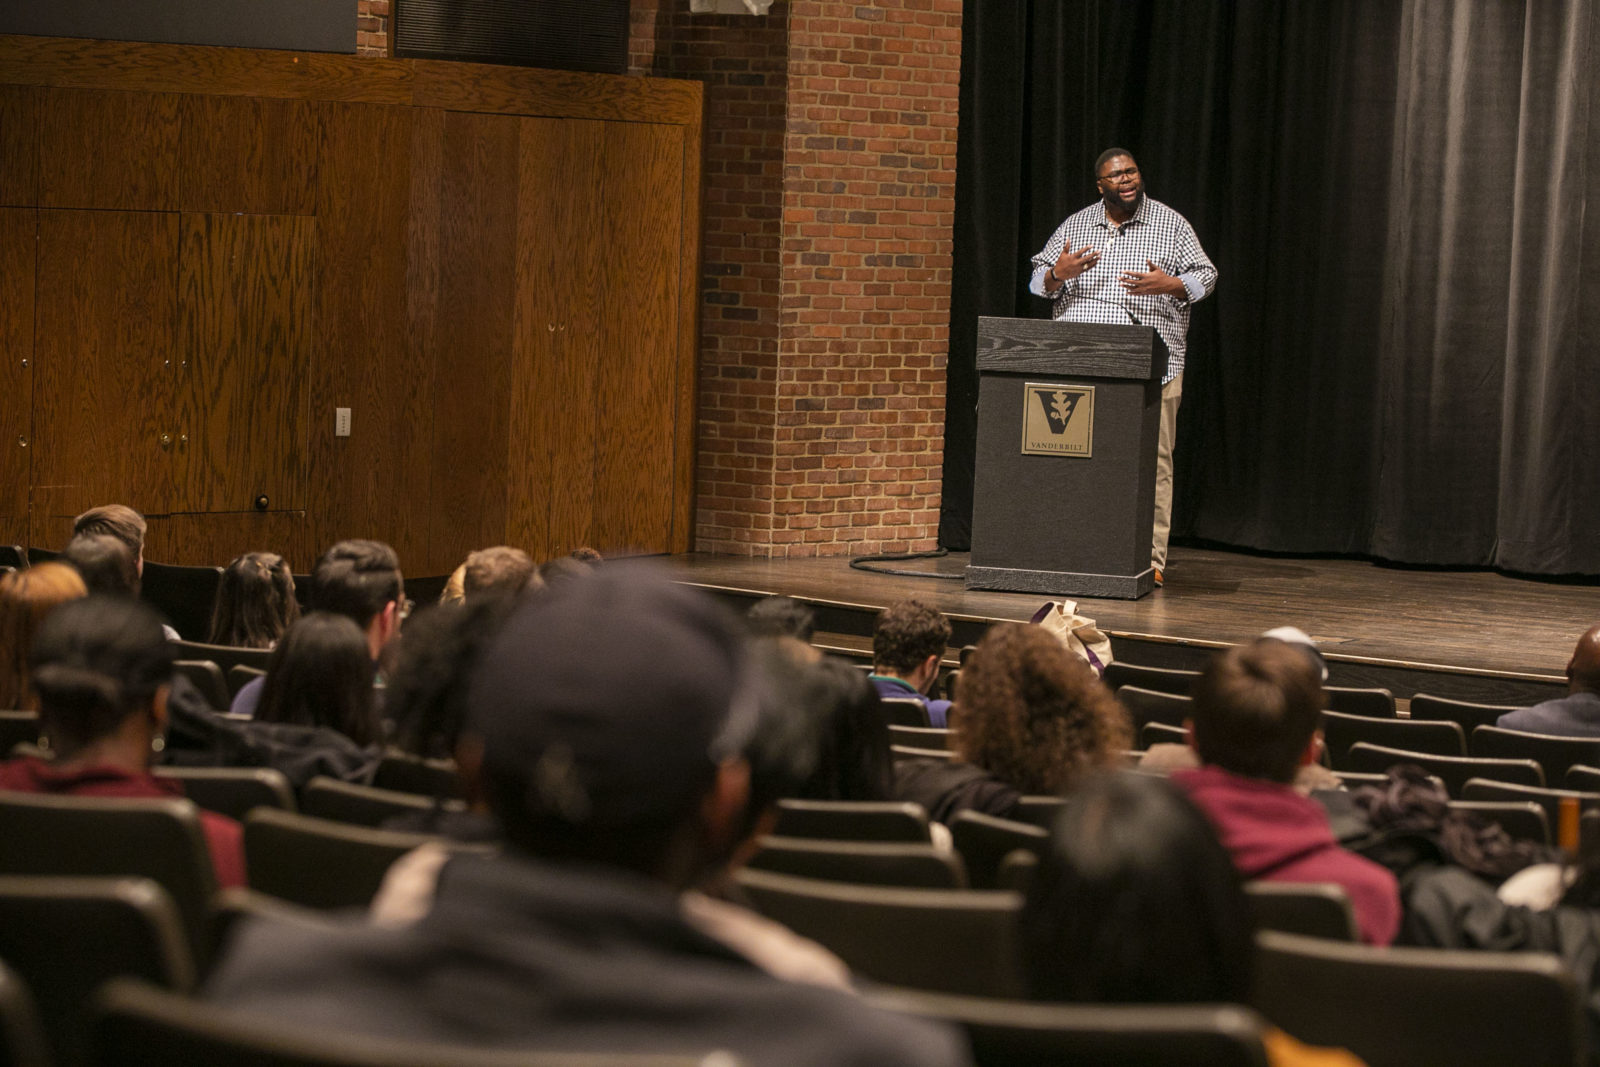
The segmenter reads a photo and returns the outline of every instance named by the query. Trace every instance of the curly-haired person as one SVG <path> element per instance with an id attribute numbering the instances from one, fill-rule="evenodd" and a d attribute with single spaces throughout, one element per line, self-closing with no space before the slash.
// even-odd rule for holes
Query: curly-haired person
<path id="1" fill-rule="evenodd" d="M 960 674 L 953 714 L 954 760 L 906 760 L 896 766 L 896 798 L 921 803 L 935 821 L 948 823 L 963 809 L 1012 818 L 1021 795 L 1060 795 L 1090 772 L 1116 765 L 1132 734 L 1126 713 L 1091 669 L 1050 634 L 1032 625 L 1001 624 L 991 627 Z"/>

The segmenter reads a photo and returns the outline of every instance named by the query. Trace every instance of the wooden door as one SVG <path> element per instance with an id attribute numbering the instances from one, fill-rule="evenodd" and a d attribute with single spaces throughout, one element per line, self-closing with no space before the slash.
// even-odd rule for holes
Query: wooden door
<path id="1" fill-rule="evenodd" d="M 172 512 L 286 511 L 304 509 L 308 419 L 306 387 L 310 355 L 313 264 L 315 260 L 315 219 L 303 216 L 184 214 L 181 218 L 178 264 L 178 321 L 176 490 Z"/>
<path id="2" fill-rule="evenodd" d="M 599 294 L 608 291 L 634 269 L 630 257 L 602 247 L 596 222 L 607 208 L 602 189 L 606 122 L 524 117 L 521 126 L 521 186 L 518 206 L 517 321 L 510 419 L 513 454 L 508 485 L 508 538 L 540 558 L 549 558 L 590 543 L 594 502 L 594 462 L 597 415 L 594 404 Z"/>
<path id="3" fill-rule="evenodd" d="M 435 270 L 430 329 L 436 381 L 450 385 L 436 390 L 433 423 L 429 558 L 438 573 L 448 573 L 472 550 L 506 541 L 509 450 L 507 432 L 512 357 L 513 277 L 519 236 L 516 223 L 519 121 L 515 116 L 446 112 L 423 124 L 441 153 L 418 154 L 437 167 L 437 180 L 428 182 L 433 201 L 421 206 L 430 213 L 428 245 Z"/>
<path id="4" fill-rule="evenodd" d="M 594 508 L 589 541 L 610 551 L 661 552 L 671 551 L 678 416 L 688 417 L 679 386 L 679 280 L 683 235 L 684 130 L 679 126 L 607 122 L 601 168 L 605 178 L 603 224 L 591 239 L 609 264 L 629 264 L 624 285 L 609 290 L 622 295 L 608 303 L 598 320 L 594 392 L 598 428 L 593 473 Z"/>
<path id="5" fill-rule="evenodd" d="M 51 517 L 72 516 L 94 505 L 122 501 L 143 512 L 166 513 L 173 497 L 173 451 L 179 431 L 174 418 L 172 378 L 176 346 L 176 269 L 179 240 L 178 215 L 162 212 L 40 210 L 38 232 L 32 461 L 32 527 L 55 530 Z"/>
<path id="6" fill-rule="evenodd" d="M 0 543 L 25 544 L 28 539 L 28 510 L 32 445 L 32 397 L 36 240 L 36 212 L 30 208 L 0 208 Z"/>

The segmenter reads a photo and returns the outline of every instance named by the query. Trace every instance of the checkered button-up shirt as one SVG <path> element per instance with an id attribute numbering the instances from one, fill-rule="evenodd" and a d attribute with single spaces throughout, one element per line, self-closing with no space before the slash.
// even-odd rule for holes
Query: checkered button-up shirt
<path id="1" fill-rule="evenodd" d="M 1100 200 L 1067 218 L 1031 262 L 1035 265 L 1029 290 L 1043 297 L 1046 274 L 1068 243 L 1074 252 L 1090 244 L 1101 251 L 1100 259 L 1086 272 L 1063 283 L 1053 296 L 1053 318 L 1066 321 L 1146 325 L 1155 328 L 1169 350 L 1169 363 L 1164 385 L 1183 371 L 1191 304 L 1214 291 L 1218 273 L 1186 219 L 1166 205 L 1145 195 L 1131 219 L 1119 228 L 1111 224 Z M 1148 260 L 1184 283 L 1188 297 L 1129 294 L 1118 281 L 1125 271 L 1148 272 Z"/>

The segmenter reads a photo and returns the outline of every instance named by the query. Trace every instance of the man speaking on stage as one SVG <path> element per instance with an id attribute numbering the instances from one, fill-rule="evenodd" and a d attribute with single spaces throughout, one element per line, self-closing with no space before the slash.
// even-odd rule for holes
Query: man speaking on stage
<path id="1" fill-rule="evenodd" d="M 1029 289 L 1037 295 L 1053 299 L 1053 318 L 1066 321 L 1145 325 L 1154 328 L 1168 348 L 1169 362 L 1163 383 L 1157 463 L 1152 559 L 1156 585 L 1163 584 L 1172 504 L 1172 452 L 1180 400 L 1190 305 L 1213 292 L 1218 274 L 1186 219 L 1165 204 L 1145 196 L 1139 168 L 1128 150 L 1112 147 L 1099 155 L 1094 169 L 1101 199 L 1067 218 L 1031 262 L 1035 265 Z"/>

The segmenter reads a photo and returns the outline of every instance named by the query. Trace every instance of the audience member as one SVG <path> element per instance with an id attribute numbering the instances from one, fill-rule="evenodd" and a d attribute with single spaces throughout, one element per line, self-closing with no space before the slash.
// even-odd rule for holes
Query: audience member
<path id="1" fill-rule="evenodd" d="M 31 707 L 28 659 L 39 626 L 52 609 L 66 601 L 85 596 L 87 591 L 81 576 L 70 566 L 57 562 L 48 562 L 0 576 L 0 708 L 20 710 Z"/>
<path id="2" fill-rule="evenodd" d="M 1134 773 L 1093 775 L 1069 796 L 1032 878 L 1021 919 L 1022 971 L 1034 999 L 1117 1004 L 1250 1003 L 1255 954 L 1253 917 L 1233 864 L 1205 818 L 1169 781 Z M 1345 1051 L 1307 1048 L 1275 1028 L 1263 1035 L 1270 1062 L 1277 1067 L 1347 1067 L 1361 1062 Z"/>
<path id="3" fill-rule="evenodd" d="M 121 504 L 111 504 L 93 508 L 75 517 L 73 529 L 74 537 L 90 534 L 112 536 L 122 542 L 133 555 L 137 574 L 142 575 L 144 560 L 143 553 L 147 524 L 143 516 L 132 508 Z"/>
<path id="4" fill-rule="evenodd" d="M 113 537 L 125 545 L 133 557 L 135 580 L 132 584 L 133 596 L 138 597 L 144 565 L 144 543 L 148 527 L 145 519 L 140 513 L 125 505 L 111 504 L 93 508 L 75 517 L 73 531 L 74 539 L 87 535 Z M 180 640 L 182 635 L 163 620 L 163 631 L 169 640 Z"/>
<path id="5" fill-rule="evenodd" d="M 398 558 L 393 549 L 384 543 L 370 540 L 345 540 L 332 545 L 317 561 L 313 568 L 308 599 L 310 609 L 347 616 L 364 631 L 370 659 L 376 664 L 384 649 L 397 634 L 405 611 L 404 585 Z M 236 714 L 254 716 L 265 679 L 259 678 L 249 682 L 236 694 L 230 710 Z"/>
<path id="6" fill-rule="evenodd" d="M 610 569 L 586 582 L 557 587 L 520 604 L 471 670 L 469 728 L 481 746 L 484 792 L 508 842 L 501 855 L 457 854 L 444 865 L 432 909 L 408 927 L 248 922 L 209 982 L 211 1000 L 311 1027 L 494 1047 L 661 1053 L 725 1049 L 751 1065 L 952 1064 L 968 1060 L 959 1038 L 944 1028 L 879 1012 L 840 992 L 777 980 L 683 919 L 678 896 L 717 868 L 745 825 L 750 768 L 741 755 L 755 725 L 756 709 L 738 631 L 716 606 L 693 591 L 653 577 Z"/>
<path id="7" fill-rule="evenodd" d="M 346 616 L 312 611 L 291 626 L 270 657 L 255 718 L 258 722 L 320 727 L 338 732 L 363 747 L 383 741 L 383 731 L 373 694 L 374 667 L 364 632 Z"/>
<path id="8" fill-rule="evenodd" d="M 895 781 L 888 731 L 878 694 L 856 667 L 834 657 L 821 657 L 814 663 L 798 663 L 790 678 L 794 700 L 803 719 L 811 723 L 815 752 L 812 771 L 802 779 L 791 795 L 800 799 L 874 801 L 890 799 Z"/>
<path id="9" fill-rule="evenodd" d="M 1541 734 L 1578 737 L 1600 737 L 1600 625 L 1586 631 L 1578 640 L 1566 670 L 1568 681 L 1568 695 L 1507 713 L 1498 718 L 1496 725 L 1503 728 Z"/>
<path id="10" fill-rule="evenodd" d="M 827 727 L 814 698 L 820 657 L 810 646 L 793 638 L 754 639 L 749 645 L 759 685 L 757 721 L 743 754 L 749 766 L 749 795 L 741 825 L 722 865 L 681 896 L 682 913 L 691 924 L 740 953 L 763 970 L 779 978 L 850 990 L 849 968 L 831 952 L 731 900 L 738 892 L 730 886 L 731 875 L 759 850 L 761 841 L 777 824 L 779 800 L 798 795 L 815 770 Z M 876 696 L 859 672 L 841 664 L 852 680 L 876 702 Z"/>
<path id="11" fill-rule="evenodd" d="M 74 567 L 83 579 L 88 592 L 93 595 L 119 596 L 137 600 L 140 589 L 140 574 L 133 554 L 122 540 L 109 534 L 78 534 L 70 541 L 62 553 L 59 561 Z"/>
<path id="12" fill-rule="evenodd" d="M 815 614 L 808 606 L 790 597 L 784 596 L 768 596 L 752 604 L 746 615 L 746 624 L 751 634 L 757 637 L 793 637 L 805 642 L 811 642 L 815 631 Z"/>
<path id="13" fill-rule="evenodd" d="M 514 596 L 541 588 L 544 583 L 532 558 L 523 550 L 507 546 L 496 546 L 472 552 L 466 559 L 462 587 L 464 600 L 468 602 L 488 596 Z"/>
<path id="14" fill-rule="evenodd" d="M 42 729 L 54 758 L 50 762 L 28 756 L 0 764 L 0 789 L 37 793 L 126 798 L 182 796 L 182 788 L 175 782 L 150 775 L 154 754 L 163 748 L 175 654 L 154 612 L 132 599 L 96 596 L 59 605 L 42 621 L 29 656 L 32 686 L 36 694 Z M 219 885 L 226 887 L 244 885 L 242 833 L 238 823 L 209 812 L 201 812 L 202 826 Z"/>
<path id="15" fill-rule="evenodd" d="M 1190 737 L 1203 766 L 1171 776 L 1211 819 L 1244 879 L 1286 882 L 1331 882 L 1341 885 L 1351 897 L 1361 937 L 1371 944 L 1389 944 L 1394 938 L 1399 920 L 1398 888 L 1393 873 L 1338 846 L 1322 806 L 1292 788 L 1298 768 L 1317 759 L 1321 744 L 1318 726 L 1324 695 L 1317 666 L 1301 647 L 1271 638 L 1260 638 L 1250 644 L 1232 647 L 1214 656 L 1195 683 Z"/>
<path id="16" fill-rule="evenodd" d="M 218 586 L 207 640 L 212 644 L 270 650 L 300 615 L 293 577 L 288 563 L 282 556 L 268 552 L 249 552 L 236 557 L 224 569 Z"/>
<path id="17" fill-rule="evenodd" d="M 1012 816 L 1022 795 L 1060 795 L 1086 773 L 1114 765 L 1129 744 L 1130 732 L 1126 714 L 1088 665 L 1040 627 L 1009 623 L 992 625 L 963 669 L 957 687 L 954 759 L 901 760 L 896 767 L 896 797 L 922 803 L 934 820 L 947 824 L 964 809 L 1004 817 Z"/>
<path id="18" fill-rule="evenodd" d="M 878 616 L 873 635 L 873 672 L 871 680 L 882 698 L 914 698 L 927 708 L 930 724 L 936 727 L 946 727 L 950 701 L 930 699 L 927 695 L 938 675 L 941 660 L 950 640 L 952 629 L 947 619 L 935 609 L 915 599 L 906 599 L 891 606 Z"/>

